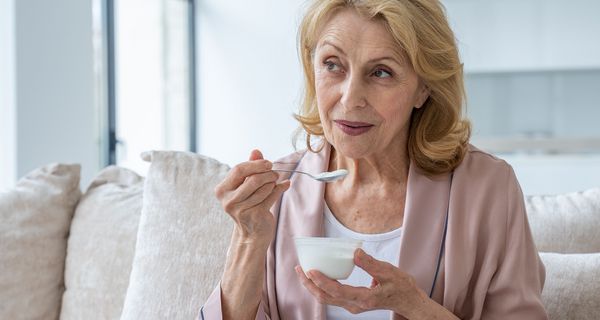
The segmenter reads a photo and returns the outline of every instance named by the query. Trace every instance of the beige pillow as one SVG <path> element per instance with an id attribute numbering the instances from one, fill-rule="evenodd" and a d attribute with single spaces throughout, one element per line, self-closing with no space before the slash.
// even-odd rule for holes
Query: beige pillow
<path id="1" fill-rule="evenodd" d="M 126 294 L 134 253 L 137 231 L 142 204 L 143 178 L 128 169 L 112 166 L 104 169 L 97 175 L 81 199 L 72 222 L 68 243 L 65 274 L 65 287 L 60 318 L 64 320 L 93 319 L 119 319 Z"/>
<path id="2" fill-rule="evenodd" d="M 180 152 L 154 152 L 143 154 L 144 159 L 152 161 L 145 185 L 142 215 L 140 219 L 136 249 L 129 286 L 121 319 L 192 319 L 196 317 L 200 308 L 220 278 L 232 229 L 232 223 L 214 196 L 214 188 L 224 177 L 228 170 L 227 166 L 217 161 L 196 154 Z"/>
<path id="3" fill-rule="evenodd" d="M 545 285 L 542 297 L 550 318 L 554 320 L 561 320 L 576 319 L 580 320 L 591 319 L 598 319 L 600 314 L 600 253 L 579 254 L 539 253 L 546 267 L 546 278 Z"/>
<path id="4" fill-rule="evenodd" d="M 81 195 L 79 188 L 80 172 L 80 165 L 50 164 L 33 171 L 18 181 L 14 189 L 0 193 L 0 319 L 58 319 L 61 298 L 63 291 L 63 277 L 68 231 L 75 206 Z"/>
<path id="5" fill-rule="evenodd" d="M 600 252 L 600 233 L 598 229 L 600 225 L 600 188 L 596 188 L 585 191 L 560 195 L 532 196 L 526 197 L 526 202 L 528 217 L 535 242 L 539 251 L 566 253 L 583 253 Z"/>

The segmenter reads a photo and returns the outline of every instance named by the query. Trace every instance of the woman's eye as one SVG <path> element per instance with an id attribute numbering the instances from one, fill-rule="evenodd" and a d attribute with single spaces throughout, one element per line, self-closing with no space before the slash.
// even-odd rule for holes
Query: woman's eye
<path id="1" fill-rule="evenodd" d="M 324 62 L 324 63 L 328 71 L 335 72 L 339 71 L 340 68 L 339 67 L 337 64 L 329 60 L 328 60 Z"/>
<path id="2" fill-rule="evenodd" d="M 381 69 L 377 69 L 373 74 L 375 77 L 382 78 L 387 78 L 392 76 L 391 73 L 385 70 Z"/>

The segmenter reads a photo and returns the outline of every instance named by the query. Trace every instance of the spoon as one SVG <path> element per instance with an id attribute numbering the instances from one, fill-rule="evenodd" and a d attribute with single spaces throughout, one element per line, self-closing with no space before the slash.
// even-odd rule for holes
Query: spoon
<path id="1" fill-rule="evenodd" d="M 276 169 L 272 169 L 272 171 L 281 172 L 296 172 L 302 174 L 304 174 L 318 181 L 325 182 L 331 182 L 340 179 L 344 178 L 348 173 L 348 171 L 344 169 L 340 169 L 330 172 L 324 172 L 317 174 L 311 174 L 306 172 L 295 170 Z"/>

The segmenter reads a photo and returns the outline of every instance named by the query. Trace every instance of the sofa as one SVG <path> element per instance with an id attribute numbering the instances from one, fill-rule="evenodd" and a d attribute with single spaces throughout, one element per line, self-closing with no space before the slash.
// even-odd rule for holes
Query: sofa
<path id="1" fill-rule="evenodd" d="M 80 166 L 76 164 L 50 164 L 36 169 L 18 181 L 13 189 L 0 191 L 0 319 L 194 319 L 203 303 L 220 278 L 233 225 L 213 195 L 214 186 L 226 175 L 230 167 L 213 159 L 192 153 L 165 151 L 152 151 L 142 154 L 143 159 L 152 163 L 145 178 L 125 168 L 111 166 L 101 170 L 87 187 L 80 191 Z M 551 319 L 600 319 L 600 226 L 600 188 L 560 195 L 527 195 L 526 200 L 529 221 L 540 255 L 546 266 L 546 282 L 542 297 Z"/>

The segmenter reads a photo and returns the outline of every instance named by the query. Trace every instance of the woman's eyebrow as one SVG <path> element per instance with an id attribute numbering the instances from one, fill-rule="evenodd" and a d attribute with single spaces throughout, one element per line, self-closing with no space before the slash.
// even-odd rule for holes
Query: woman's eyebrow
<path id="1" fill-rule="evenodd" d="M 399 58 L 393 55 L 387 55 L 385 56 L 379 57 L 368 60 L 367 63 L 371 64 L 372 63 L 378 62 L 389 61 L 394 63 L 400 66 L 402 66 L 401 60 L 397 60 Z M 344 55 L 346 55 L 346 54 L 342 48 L 332 42 L 328 40 L 324 40 L 319 46 L 319 47 L 330 46 Z"/>
<path id="2" fill-rule="evenodd" d="M 383 62 L 388 61 L 393 63 L 399 66 L 403 66 L 402 62 L 397 59 L 396 57 L 392 56 L 384 56 L 382 57 L 374 58 L 367 61 L 368 64 L 373 64 L 377 62 Z"/>
<path id="3" fill-rule="evenodd" d="M 321 43 L 320 47 L 327 46 L 327 45 L 332 47 L 341 53 L 345 55 L 347 54 L 338 46 L 331 42 L 327 40 L 325 40 Z"/>

